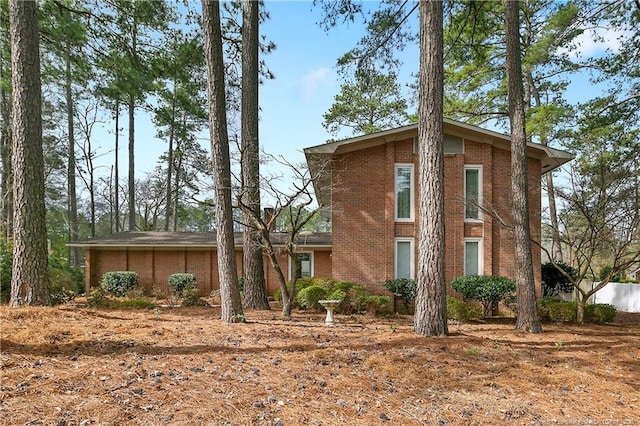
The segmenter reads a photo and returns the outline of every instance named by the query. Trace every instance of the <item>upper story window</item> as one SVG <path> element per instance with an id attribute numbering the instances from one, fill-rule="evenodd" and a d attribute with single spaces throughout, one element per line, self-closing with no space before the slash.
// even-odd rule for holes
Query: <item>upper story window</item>
<path id="1" fill-rule="evenodd" d="M 480 207 L 482 198 L 482 167 L 478 165 L 467 165 L 464 169 L 464 198 L 465 220 L 470 221 L 477 221 L 482 219 L 481 211 Z"/>
<path id="2" fill-rule="evenodd" d="M 395 221 L 414 221 L 414 168 L 413 164 L 395 164 Z"/>

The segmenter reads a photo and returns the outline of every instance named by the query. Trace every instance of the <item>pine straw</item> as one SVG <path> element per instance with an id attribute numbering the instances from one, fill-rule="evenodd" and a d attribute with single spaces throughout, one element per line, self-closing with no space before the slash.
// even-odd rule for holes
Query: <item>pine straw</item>
<path id="1" fill-rule="evenodd" d="M 537 336 L 514 331 L 512 321 L 450 325 L 450 338 L 424 338 L 413 333 L 411 316 L 382 319 L 365 316 L 337 317 L 338 327 L 324 328 L 322 313 L 295 313 L 293 322 L 280 320 L 278 311 L 246 313 L 248 324 L 224 324 L 214 308 L 162 308 L 160 312 L 99 310 L 70 306 L 51 308 L 9 308 L 0 306 L 0 424 L 95 425 L 195 425 L 271 425 L 458 424 L 479 425 L 522 424 L 640 424 L 640 324 L 636 323 L 595 326 L 545 324 L 545 333 Z"/>

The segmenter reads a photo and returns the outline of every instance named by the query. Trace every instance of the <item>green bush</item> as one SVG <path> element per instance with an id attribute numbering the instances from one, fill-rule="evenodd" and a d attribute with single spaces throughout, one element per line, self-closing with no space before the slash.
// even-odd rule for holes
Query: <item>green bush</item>
<path id="1" fill-rule="evenodd" d="M 506 277 L 500 276 L 472 275 L 465 275 L 454 278 L 451 283 L 452 288 L 461 293 L 465 299 L 472 299 L 480 301 L 483 307 L 483 318 L 487 316 L 493 303 L 498 302 L 514 291 L 516 290 L 515 281 Z"/>
<path id="2" fill-rule="evenodd" d="M 610 304 L 590 304 L 585 306 L 584 317 L 585 322 L 591 322 L 599 324 L 609 323 L 614 321 L 617 314 L 617 308 Z"/>
<path id="3" fill-rule="evenodd" d="M 179 297 L 182 297 L 184 292 L 186 288 L 193 287 L 195 286 L 196 280 L 195 276 L 190 273 L 176 273 L 168 276 L 168 283 L 174 294 Z"/>
<path id="4" fill-rule="evenodd" d="M 107 297 L 105 290 L 101 287 L 97 287 L 92 289 L 89 294 L 87 298 L 87 302 L 88 306 L 92 307 L 101 308 L 107 308 L 112 306 L 112 300 Z"/>
<path id="5" fill-rule="evenodd" d="M 405 312 L 409 312 L 409 307 L 412 300 L 415 299 L 416 293 L 416 284 L 415 280 L 411 279 L 402 278 L 398 279 L 390 280 L 386 281 L 384 285 L 386 289 L 390 291 L 394 296 L 400 296 L 402 299 Z"/>
<path id="6" fill-rule="evenodd" d="M 277 289 L 273 294 L 273 300 L 277 302 L 281 302 L 282 300 L 282 293 L 280 289 Z"/>
<path id="7" fill-rule="evenodd" d="M 327 293 L 327 289 L 319 285 L 312 284 L 310 286 L 302 288 L 297 294 L 297 301 L 300 306 L 306 309 L 317 309 L 322 308 L 318 302 L 318 301 L 326 298 Z"/>
<path id="8" fill-rule="evenodd" d="M 477 306 L 467 303 L 452 296 L 447 296 L 447 319 L 455 320 L 463 322 L 467 322 L 471 320 L 479 319 L 481 317 L 482 313 L 481 309 Z"/>
<path id="9" fill-rule="evenodd" d="M 117 301 L 113 307 L 124 309 L 138 309 L 142 310 L 147 309 L 156 309 L 156 304 L 144 298 L 136 297 L 137 298 L 126 299 Z"/>
<path id="10" fill-rule="evenodd" d="M 569 302 L 556 300 L 551 298 L 545 297 L 538 301 L 537 305 L 539 317 L 543 320 L 556 321 L 575 321 L 577 317 L 577 302 Z"/>
<path id="11" fill-rule="evenodd" d="M 392 308 L 391 299 L 386 296 L 372 295 L 366 297 L 366 311 L 373 314 L 377 316 L 386 316 L 392 313 Z"/>
<path id="12" fill-rule="evenodd" d="M 10 239 L 8 242 L 0 241 L 0 303 L 7 303 L 10 299 L 11 286 L 12 266 L 12 243 Z"/>
<path id="13" fill-rule="evenodd" d="M 81 294 L 85 292 L 84 283 L 84 274 L 83 269 L 69 265 L 67 259 L 55 255 L 49 256 L 49 276 L 51 287 L 52 303 L 57 304 L 62 303 L 70 298 L 73 299 L 72 295 Z"/>
<path id="14" fill-rule="evenodd" d="M 561 262 L 557 262 L 557 268 L 552 262 L 546 262 L 541 267 L 542 289 L 544 297 L 555 296 L 561 293 L 568 293 L 573 291 L 573 285 L 569 279 L 558 269 L 558 267 L 575 280 L 578 275 L 578 271 L 574 268 Z"/>
<path id="15" fill-rule="evenodd" d="M 599 279 L 600 281 L 604 281 L 611 272 L 613 268 L 610 266 L 604 266 L 600 271 L 599 275 Z M 609 280 L 609 282 L 620 282 L 621 278 L 622 278 L 620 273 L 619 273 L 612 275 Z"/>
<path id="16" fill-rule="evenodd" d="M 113 272 L 108 272 L 103 275 L 100 285 L 105 292 L 119 297 L 123 297 L 130 291 L 139 285 L 139 277 L 136 272 L 128 271 L 111 271 Z"/>
<path id="17" fill-rule="evenodd" d="M 344 281 L 340 281 L 338 282 L 334 282 L 328 290 L 327 300 L 328 299 L 342 300 L 340 304 L 336 309 L 336 313 L 347 314 L 351 314 L 364 312 L 366 309 L 366 301 L 367 293 L 364 286 L 352 282 Z"/>

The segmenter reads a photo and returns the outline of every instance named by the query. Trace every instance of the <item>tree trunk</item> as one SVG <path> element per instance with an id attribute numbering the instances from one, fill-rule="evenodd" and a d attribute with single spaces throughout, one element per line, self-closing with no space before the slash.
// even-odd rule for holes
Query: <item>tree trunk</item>
<path id="1" fill-rule="evenodd" d="M 245 321 L 238 287 L 235 254 L 231 197 L 231 180 L 229 146 L 227 128 L 223 55 L 219 5 L 219 1 L 202 0 L 203 12 L 202 16 L 204 35 L 205 55 L 207 70 L 207 81 L 214 185 L 216 198 L 217 251 L 220 287 L 222 303 L 222 320 L 226 322 L 236 322 Z"/>
<path id="2" fill-rule="evenodd" d="M 511 132 L 512 211 L 514 231 L 514 248 L 515 274 L 517 289 L 518 318 L 516 324 L 516 328 L 534 333 L 542 333 L 542 327 L 537 313 L 533 266 L 529 216 L 527 159 L 526 146 L 525 113 L 523 94 L 523 77 L 521 63 L 521 55 L 519 29 L 519 11 L 520 5 L 518 1 L 505 0 L 505 19 L 506 67 L 509 111 Z"/>
<path id="3" fill-rule="evenodd" d="M 71 52 L 68 43 L 65 52 L 65 60 L 66 64 L 65 77 L 66 104 L 67 120 L 68 142 L 67 184 L 68 190 L 68 211 L 69 231 L 68 240 L 73 241 L 78 241 L 78 223 L 76 183 L 75 135 L 73 98 L 72 85 L 71 60 Z M 80 251 L 79 247 L 69 248 L 69 256 L 68 263 L 73 266 L 80 266 Z"/>
<path id="4" fill-rule="evenodd" d="M 129 125 L 128 163 L 128 180 L 129 224 L 128 231 L 136 231 L 136 217 L 135 194 L 135 155 L 134 151 L 135 139 L 135 101 L 134 96 L 130 93 L 128 103 Z"/>
<path id="5" fill-rule="evenodd" d="M 120 232 L 119 197 L 119 158 L 118 160 L 119 152 L 119 106 L 120 104 L 118 100 L 116 100 L 115 105 L 115 144 L 114 151 L 115 149 L 114 172 L 114 179 L 115 183 L 114 188 L 114 195 L 115 231 L 116 233 Z"/>
<path id="6" fill-rule="evenodd" d="M 420 76 L 418 137 L 419 147 L 419 159 L 418 163 L 419 181 L 418 253 L 417 270 L 417 291 L 415 301 L 414 329 L 419 335 L 430 336 L 448 335 L 446 311 L 446 285 L 444 273 L 444 172 L 443 139 L 443 6 L 441 1 L 420 2 Z"/>
<path id="7" fill-rule="evenodd" d="M 9 5 L 10 33 L 11 41 L 13 102 L 12 115 L 12 134 L 13 138 L 12 163 L 14 178 L 13 192 L 14 196 L 14 232 L 13 263 L 10 302 L 11 306 L 27 305 L 46 305 L 50 303 L 50 293 L 48 269 L 43 149 L 42 145 L 42 130 L 41 87 L 36 2 L 10 0 Z"/>
<path id="8" fill-rule="evenodd" d="M 243 305 L 248 308 L 269 310 L 269 305 L 265 288 L 263 253 L 260 235 L 260 231 L 251 225 L 251 215 L 261 215 L 258 125 L 258 64 L 259 2 L 252 0 L 242 0 L 242 63 L 241 132 L 242 204 L 254 213 L 244 213 L 243 254 L 243 270 L 244 278 Z"/>
<path id="9" fill-rule="evenodd" d="M 12 234 L 13 221 L 12 216 L 12 179 L 11 160 L 10 103 L 8 100 L 10 93 L 8 95 L 5 85 L 0 85 L 0 116 L 2 120 L 0 130 L 0 162 L 1 166 L 0 175 L 0 224 L 3 241 L 8 241 Z M 6 69 L 6 64 L 10 64 L 10 58 L 6 58 L 4 54 L 5 50 L 5 46 L 0 46 L 0 80 L 4 80 L 11 71 Z M 9 30 L 3 27 L 7 32 Z"/>
<path id="10" fill-rule="evenodd" d="M 173 158 L 173 149 L 175 129 L 176 105 L 176 82 L 174 81 L 172 104 L 172 111 L 168 142 L 167 165 L 166 194 L 166 201 L 165 218 L 164 231 L 168 231 L 170 222 L 172 202 L 172 186 Z"/>

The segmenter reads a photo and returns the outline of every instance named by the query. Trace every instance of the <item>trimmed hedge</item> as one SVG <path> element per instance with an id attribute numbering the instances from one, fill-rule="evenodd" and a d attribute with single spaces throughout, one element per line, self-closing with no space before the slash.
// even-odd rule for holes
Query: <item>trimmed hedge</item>
<path id="1" fill-rule="evenodd" d="M 170 287 L 176 296 L 181 297 L 186 289 L 195 287 L 196 279 L 194 275 L 190 273 L 176 273 L 168 276 L 168 283 Z"/>
<path id="2" fill-rule="evenodd" d="M 313 284 L 303 288 L 296 295 L 298 304 L 302 307 L 306 309 L 320 309 L 321 305 L 317 301 L 325 299 L 327 294 L 327 290 L 323 287 L 318 285 Z"/>
<path id="3" fill-rule="evenodd" d="M 467 322 L 473 320 L 480 319 L 482 315 L 482 310 L 480 307 L 467 303 L 452 296 L 447 296 L 447 318 L 451 320 L 455 320 L 463 322 Z"/>
<path id="4" fill-rule="evenodd" d="M 617 308 L 610 304 L 591 304 L 585 306 L 584 317 L 585 321 L 595 323 L 602 324 L 612 322 L 614 321 L 617 314 Z"/>
<path id="5" fill-rule="evenodd" d="M 114 271 L 105 273 L 102 277 L 100 285 L 105 292 L 118 297 L 122 297 L 139 285 L 139 277 L 136 272 L 128 271 Z"/>

